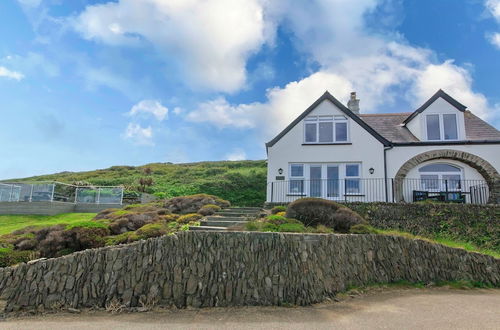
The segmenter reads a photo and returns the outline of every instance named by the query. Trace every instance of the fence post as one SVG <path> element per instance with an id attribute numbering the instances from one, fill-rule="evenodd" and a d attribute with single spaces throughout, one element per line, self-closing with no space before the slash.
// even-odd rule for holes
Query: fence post
<path id="1" fill-rule="evenodd" d="M 54 198 L 55 186 L 55 182 L 54 184 L 53 182 L 52 187 L 51 202 L 53 202 Z"/>
<path id="2" fill-rule="evenodd" d="M 395 202 L 394 189 L 394 178 L 391 178 L 391 199 L 393 203 Z"/>
<path id="3" fill-rule="evenodd" d="M 74 203 L 77 204 L 78 189 L 78 187 L 75 187 L 75 198 Z"/>
<path id="4" fill-rule="evenodd" d="M 101 188 L 98 188 L 97 200 L 97 204 L 99 204 L 100 200 L 100 196 Z"/>
<path id="5" fill-rule="evenodd" d="M 9 197 L 9 202 L 13 202 L 12 201 L 13 187 L 15 186 L 11 185 L 11 189 Z"/>
<path id="6" fill-rule="evenodd" d="M 31 184 L 31 189 L 30 193 L 29 202 L 32 202 L 33 188 L 34 190 L 34 184 Z"/>
<path id="7" fill-rule="evenodd" d="M 124 193 L 124 189 L 122 186 L 121 191 L 120 205 L 123 205 L 123 199 Z"/>
<path id="8" fill-rule="evenodd" d="M 445 201 L 448 201 L 448 181 L 449 180 L 445 179 Z"/>

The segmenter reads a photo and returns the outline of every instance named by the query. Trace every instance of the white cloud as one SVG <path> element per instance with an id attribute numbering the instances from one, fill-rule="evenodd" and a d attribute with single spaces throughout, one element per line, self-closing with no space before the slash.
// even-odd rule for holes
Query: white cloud
<path id="1" fill-rule="evenodd" d="M 487 8 L 499 24 L 500 22 L 500 0 L 487 0 L 485 4 Z M 496 32 L 498 33 L 487 33 L 486 37 L 492 44 L 500 49 L 500 33 Z"/>
<path id="2" fill-rule="evenodd" d="M 123 135 L 123 138 L 130 140 L 137 145 L 153 145 L 153 132 L 151 126 L 146 127 L 142 128 L 139 124 L 133 123 L 129 123 Z"/>
<path id="3" fill-rule="evenodd" d="M 237 149 L 233 149 L 233 151 L 227 154 L 226 154 L 225 158 L 230 161 L 234 161 L 245 160 L 247 159 L 247 155 L 246 155 L 245 151 L 239 148 L 235 148 Z"/>
<path id="4" fill-rule="evenodd" d="M 282 88 L 276 87 L 268 90 L 266 103 L 230 104 L 222 97 L 200 104 L 196 110 L 188 114 L 187 119 L 200 122 L 207 122 L 219 127 L 248 128 L 258 127 L 264 129 L 264 139 L 276 134 L 301 113 L 327 89 L 345 105 L 350 91 L 357 91 L 361 99 L 361 112 L 386 112 L 388 107 L 398 98 L 404 98 L 416 108 L 441 88 L 448 92 L 466 105 L 476 114 L 484 118 L 491 117 L 497 108 L 489 104 L 485 96 L 472 90 L 472 77 L 466 68 L 454 64 L 452 60 L 436 63 L 432 50 L 412 46 L 408 44 L 397 35 L 384 38 L 379 35 L 369 34 L 364 26 L 365 16 L 371 12 L 380 1 L 372 0 L 352 1 L 348 2 L 340 0 L 333 1 L 317 0 L 312 2 L 300 3 L 277 2 L 273 10 L 279 14 L 295 36 L 298 49 L 307 54 L 320 64 L 320 70 L 301 80 L 292 82 Z M 399 111 L 413 111 L 412 107 Z"/>
<path id="5" fill-rule="evenodd" d="M 184 110 L 180 107 L 176 107 L 173 109 L 173 113 L 176 115 L 180 115 Z"/>
<path id="6" fill-rule="evenodd" d="M 486 6 L 494 17 L 496 18 L 496 20 L 500 22 L 500 0 L 490 0 L 486 1 Z"/>
<path id="7" fill-rule="evenodd" d="M 12 79 L 19 81 L 23 79 L 24 77 L 24 75 L 22 73 L 14 71 L 12 71 L 6 68 L 7 67 L 0 66 L 0 77 L 4 77 Z"/>
<path id="8" fill-rule="evenodd" d="M 246 83 L 246 60 L 264 44 L 272 39 L 272 22 L 264 17 L 264 0 L 174 0 L 170 1 L 158 0 L 118 0 L 120 1 L 87 6 L 85 10 L 75 19 L 73 25 L 86 39 L 96 40 L 111 45 L 138 45 L 150 43 L 157 47 L 167 60 L 174 58 L 179 62 L 193 85 L 228 92 L 236 91 Z"/>
<path id="9" fill-rule="evenodd" d="M 162 121 L 167 118 L 168 114 L 168 108 L 164 107 L 159 101 L 153 100 L 143 100 L 133 106 L 128 114 L 131 116 L 134 116 L 142 114 L 149 114 L 154 116 L 158 121 Z"/>

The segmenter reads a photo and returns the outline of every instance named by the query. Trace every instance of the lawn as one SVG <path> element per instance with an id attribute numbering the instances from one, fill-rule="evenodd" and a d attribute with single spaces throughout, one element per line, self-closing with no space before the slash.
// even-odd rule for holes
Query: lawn
<path id="1" fill-rule="evenodd" d="M 97 214 L 93 213 L 68 213 L 66 214 L 62 214 L 49 216 L 41 215 L 0 215 L 0 235 L 8 234 L 16 230 L 29 226 L 48 226 L 58 224 L 70 224 L 89 221 Z"/>

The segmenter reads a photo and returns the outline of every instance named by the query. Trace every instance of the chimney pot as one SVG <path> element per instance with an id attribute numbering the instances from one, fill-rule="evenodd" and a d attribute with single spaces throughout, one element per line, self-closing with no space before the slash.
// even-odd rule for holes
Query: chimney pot
<path id="1" fill-rule="evenodd" d="M 360 109 L 359 104 L 360 100 L 356 98 L 356 92 L 351 92 L 350 96 L 350 100 L 348 102 L 347 106 L 352 112 L 356 114 L 360 114 Z"/>

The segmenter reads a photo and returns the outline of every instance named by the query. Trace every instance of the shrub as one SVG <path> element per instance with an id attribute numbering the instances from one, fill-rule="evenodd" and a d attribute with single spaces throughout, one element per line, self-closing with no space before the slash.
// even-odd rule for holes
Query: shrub
<path id="1" fill-rule="evenodd" d="M 84 222 L 81 222 L 73 223 L 69 225 L 66 226 L 66 229 L 81 228 L 108 228 L 108 225 L 105 224 L 100 222 L 92 221 L 88 221 Z"/>
<path id="2" fill-rule="evenodd" d="M 204 206 L 209 204 L 216 205 L 222 208 L 225 208 L 230 206 L 229 202 L 220 198 L 216 196 L 205 194 L 198 194 L 194 195 L 175 197 L 166 201 L 163 206 L 168 209 L 173 213 L 183 214 L 194 213 Z"/>
<path id="3" fill-rule="evenodd" d="M 105 244 L 108 245 L 114 245 L 131 243 L 140 239 L 136 233 L 137 232 L 125 232 L 125 233 L 118 235 L 113 236 L 109 236 L 105 238 Z"/>
<path id="4" fill-rule="evenodd" d="M 327 227 L 323 225 L 317 225 L 314 231 L 316 233 L 324 233 L 326 234 L 335 232 L 333 230 L 333 229 Z"/>
<path id="5" fill-rule="evenodd" d="M 276 215 L 285 217 L 286 216 L 286 212 L 279 212 L 274 215 Z"/>
<path id="6" fill-rule="evenodd" d="M 304 232 L 305 230 L 305 226 L 301 223 L 285 223 L 278 226 L 278 231 L 281 232 Z"/>
<path id="7" fill-rule="evenodd" d="M 179 217 L 176 221 L 181 224 L 186 224 L 190 222 L 199 221 L 203 216 L 197 213 L 189 213 L 191 214 L 186 214 Z"/>
<path id="8" fill-rule="evenodd" d="M 136 231 L 137 236 L 143 239 L 162 236 L 168 233 L 164 225 L 159 223 L 151 223 L 153 224 L 148 224 L 142 227 Z"/>
<path id="9" fill-rule="evenodd" d="M 7 248 L 0 248 L 0 267 L 5 267 L 29 261 L 37 257 L 36 251 L 28 251 L 30 250 L 22 251 L 18 251 Z"/>
<path id="10" fill-rule="evenodd" d="M 271 211 L 272 214 L 276 214 L 282 212 L 286 212 L 286 206 L 276 206 L 272 208 Z"/>
<path id="11" fill-rule="evenodd" d="M 172 222 L 177 220 L 180 216 L 181 215 L 173 214 L 167 214 L 169 215 L 165 215 L 161 217 L 161 220 L 168 223 L 168 222 Z"/>
<path id="12" fill-rule="evenodd" d="M 321 224 L 334 229 L 337 232 L 348 232 L 351 226 L 367 222 L 357 213 L 339 204 L 332 201 L 316 198 L 302 198 L 293 202 L 288 206 L 286 216 L 289 218 L 295 218 L 303 222 L 307 226 L 316 226 Z"/>
<path id="13" fill-rule="evenodd" d="M 350 233 L 355 234 L 376 234 L 378 233 L 376 229 L 366 224 L 356 224 L 358 225 L 353 225 L 350 229 Z"/>
<path id="14" fill-rule="evenodd" d="M 265 221 L 271 223 L 275 225 L 280 225 L 286 223 L 287 223 L 287 218 L 283 217 L 285 216 L 275 215 L 270 215 L 265 218 Z"/>
<path id="15" fill-rule="evenodd" d="M 206 205 L 205 205 L 198 210 L 198 213 L 204 216 L 212 215 L 217 212 L 221 210 L 221 207 L 217 205 L 212 204 L 208 204 Z"/>
<path id="16" fill-rule="evenodd" d="M 109 235 L 109 230 L 106 228 L 94 228 L 77 227 L 67 230 L 62 229 L 49 231 L 43 239 L 39 241 L 38 248 L 43 257 L 56 257 L 62 255 L 62 252 L 67 250 L 78 251 L 93 248 L 101 247 L 105 245 L 104 237 Z"/>

